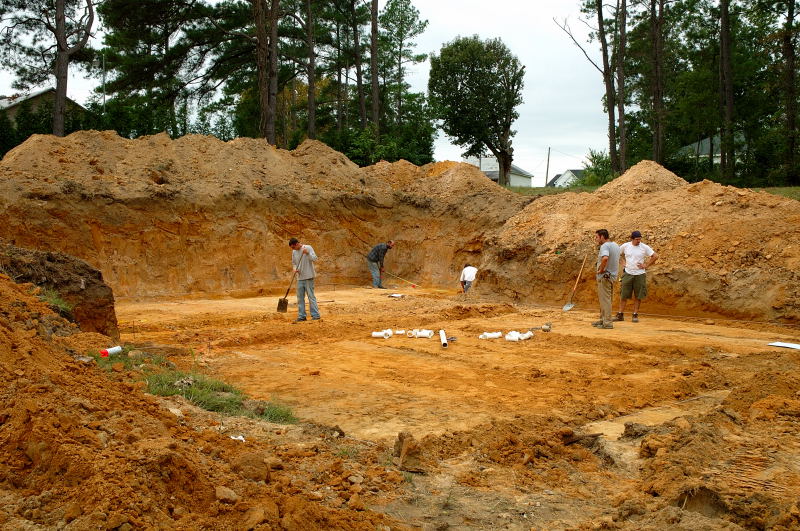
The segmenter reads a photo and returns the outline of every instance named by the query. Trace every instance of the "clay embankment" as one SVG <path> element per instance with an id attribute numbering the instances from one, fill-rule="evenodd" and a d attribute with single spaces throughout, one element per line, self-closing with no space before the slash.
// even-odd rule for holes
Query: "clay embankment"
<path id="1" fill-rule="evenodd" d="M 402 276 L 420 276 L 436 282 L 453 274 L 453 264 L 480 250 L 485 233 L 499 226 L 527 200 L 496 188 L 478 172 L 462 165 L 439 164 L 421 169 L 408 163 L 380 164 L 362 171 L 345 157 L 317 142 L 307 142 L 291 153 L 248 138 L 225 143 L 210 137 L 188 136 L 172 142 L 165 134 L 129 141 L 109 132 L 79 132 L 63 139 L 37 135 L 7 155 L 0 165 L 0 234 L 20 246 L 59 250 L 82 258 L 100 268 L 117 296 L 145 296 L 189 293 L 252 293 L 289 283 L 287 238 L 295 235 L 312 244 L 323 259 L 318 264 L 321 282 L 364 283 L 364 256 L 374 243 L 396 238 L 404 252 L 394 253 L 391 271 Z"/>
<path id="2" fill-rule="evenodd" d="M 800 313 L 800 202 L 760 192 L 721 185 L 707 181 L 690 184 L 652 161 L 643 161 L 615 180 L 593 193 L 568 193 L 539 198 L 506 223 L 497 239 L 487 246 L 483 267 L 487 280 L 502 289 L 511 290 L 519 297 L 532 297 L 553 303 L 565 299 L 572 286 L 566 283 L 567 275 L 577 275 L 583 256 L 588 255 L 588 269 L 575 299 L 591 307 L 596 297 L 591 267 L 596 259 L 596 248 L 592 240 L 596 228 L 607 228 L 618 244 L 627 241 L 632 230 L 641 230 L 646 241 L 659 253 L 660 261 L 648 274 L 650 282 L 646 311 L 701 314 L 708 312 L 737 317 L 798 320 Z"/>
<path id="3" fill-rule="evenodd" d="M 209 137 L 191 136 L 172 141 L 165 134 L 128 141 L 108 132 L 79 132 L 63 139 L 37 135 L 6 155 L 0 166 L 0 235 L 19 245 L 63 252 L 80 257 L 100 269 L 118 296 L 278 292 L 289 280 L 287 239 L 294 235 L 314 245 L 319 255 L 319 283 L 367 283 L 363 255 L 376 243 L 391 237 L 399 241 L 387 264 L 391 272 L 423 283 L 453 286 L 464 261 L 475 261 L 482 271 L 477 289 L 494 296 L 548 303 L 563 302 L 584 254 L 593 254 L 592 235 L 597 227 L 607 227 L 620 242 L 633 229 L 641 230 L 663 258 L 651 273 L 651 296 L 647 310 L 707 312 L 746 317 L 794 319 L 800 318 L 799 278 L 800 202 L 706 182 L 690 185 L 654 163 L 644 162 L 593 194 L 561 194 L 531 201 L 496 187 L 468 164 L 440 163 L 418 168 L 406 162 L 359 168 L 342 155 L 317 142 L 306 142 L 293 152 L 274 149 L 260 140 L 240 139 L 225 143 Z M 592 305 L 594 296 L 588 271 L 576 300 Z"/>

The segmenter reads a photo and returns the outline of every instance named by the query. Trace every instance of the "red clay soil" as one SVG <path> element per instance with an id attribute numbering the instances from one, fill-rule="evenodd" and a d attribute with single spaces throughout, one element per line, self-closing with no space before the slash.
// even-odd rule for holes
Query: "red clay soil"
<path id="1" fill-rule="evenodd" d="M 497 187 L 471 165 L 447 162 L 418 167 L 403 161 L 360 168 L 323 144 L 309 140 L 292 152 L 276 149 L 257 139 L 239 139 L 225 143 L 211 137 L 187 136 L 173 141 L 163 134 L 129 141 L 111 132 L 84 131 L 61 138 L 36 135 L 6 155 L 0 165 L 0 236 L 18 245 L 73 254 L 100 269 L 118 297 L 188 294 L 244 294 L 277 293 L 289 281 L 286 240 L 293 235 L 313 245 L 320 256 L 318 283 L 364 284 L 364 256 L 374 244 L 393 237 L 398 243 L 386 262 L 391 273 L 431 286 L 450 284 L 468 260 L 479 267 L 479 290 L 512 300 L 562 303 L 584 255 L 595 253 L 591 237 L 597 228 L 607 227 L 618 242 L 637 228 L 662 257 L 651 273 L 650 309 L 674 313 L 711 313 L 737 317 L 796 321 L 800 315 L 800 202 L 770 195 L 706 182 L 691 184 L 647 160 L 594 193 L 567 193 L 530 200 Z M 578 292 L 578 301 L 592 299 L 589 274 Z"/>
<path id="2" fill-rule="evenodd" d="M 107 378 L 94 364 L 81 361 L 70 355 L 65 347 L 40 333 L 41 322 L 60 319 L 35 297 L 28 294 L 32 285 L 16 285 L 0 274 L 0 368 L 3 378 L 0 424 L 0 529 L 21 529 L 36 525 L 51 529 L 123 529 L 249 529 L 261 524 L 265 528 L 302 529 L 325 528 L 374 530 L 391 522 L 385 517 L 366 510 L 351 482 L 337 482 L 328 501 L 318 492 L 320 477 L 326 482 L 360 473 L 347 468 L 330 451 L 325 436 L 307 437 L 317 444 L 299 444 L 272 434 L 274 445 L 261 438 L 243 443 L 218 430 L 219 423 L 183 405 L 179 417 L 156 398 L 143 394 L 140 383 L 130 383 L 121 370 L 116 380 Z M 382 489 L 391 489 L 403 479 L 397 472 L 374 466 L 361 473 L 375 492 L 366 491 L 371 498 Z M 333 501 L 350 503 L 350 507 L 334 508 Z"/>

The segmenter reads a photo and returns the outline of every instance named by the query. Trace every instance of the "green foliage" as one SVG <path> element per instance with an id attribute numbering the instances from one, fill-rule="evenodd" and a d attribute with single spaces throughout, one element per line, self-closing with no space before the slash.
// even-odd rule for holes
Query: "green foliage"
<path id="1" fill-rule="evenodd" d="M 64 300 L 56 290 L 51 288 L 42 288 L 38 297 L 55 311 L 64 317 L 70 319 L 72 318 L 72 312 L 73 306 Z"/>
<path id="2" fill-rule="evenodd" d="M 442 47 L 440 54 L 431 56 L 431 67 L 428 87 L 430 100 L 435 116 L 442 121 L 442 129 L 456 144 L 465 148 L 468 155 L 479 155 L 488 149 L 501 160 L 506 156 L 510 167 L 511 157 L 511 138 L 514 134 L 511 127 L 518 114 L 516 107 L 522 103 L 522 89 L 525 68 L 499 39 L 483 41 L 477 36 L 469 37 L 459 37 Z"/>
<path id="3" fill-rule="evenodd" d="M 246 398 L 242 391 L 234 386 L 193 371 L 189 372 L 174 370 L 168 370 L 145 375 L 145 381 L 147 385 L 147 392 L 161 396 L 182 396 L 197 406 L 207 410 L 230 415 L 248 416 L 276 423 L 292 423 L 297 421 L 290 408 L 273 400 L 269 403 L 260 405 L 255 411 L 246 408 L 244 402 Z"/>
<path id="4" fill-rule="evenodd" d="M 8 117 L 6 113 L 0 111 L 0 158 L 2 158 L 5 154 L 19 143 L 15 126 L 13 122 Z"/>
<path id="5" fill-rule="evenodd" d="M 597 151 L 590 149 L 584 167 L 583 173 L 574 184 L 577 186 L 601 186 L 615 178 L 616 176 L 612 170 L 610 157 L 606 151 Z"/>
<path id="6" fill-rule="evenodd" d="M 147 384 L 147 392 L 161 396 L 171 396 L 180 395 L 199 407 L 211 411 L 229 414 L 237 414 L 241 412 L 244 398 L 242 392 L 233 386 L 197 373 L 189 373 L 173 370 L 148 375 L 144 378 Z"/>

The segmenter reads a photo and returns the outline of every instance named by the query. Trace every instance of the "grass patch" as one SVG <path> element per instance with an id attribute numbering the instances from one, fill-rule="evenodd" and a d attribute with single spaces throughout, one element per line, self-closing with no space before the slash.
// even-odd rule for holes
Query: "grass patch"
<path id="1" fill-rule="evenodd" d="M 145 375 L 146 391 L 152 394 L 162 396 L 174 396 L 179 395 L 185 398 L 195 405 L 203 409 L 228 415 L 244 416 L 281 424 L 294 424 L 297 420 L 289 407 L 274 400 L 269 402 L 259 401 L 247 401 L 246 395 L 240 390 L 232 385 L 196 372 L 186 372 L 175 370 L 168 370 Z"/>
<path id="2" fill-rule="evenodd" d="M 50 306 L 55 311 L 64 317 L 71 319 L 73 306 L 64 300 L 57 291 L 51 288 L 46 288 L 42 287 L 38 296 L 41 300 Z"/>
<path id="3" fill-rule="evenodd" d="M 600 186 L 575 186 L 573 187 L 507 187 L 508 190 L 526 196 L 536 196 L 553 195 L 568 192 L 593 192 Z"/>
<path id="4" fill-rule="evenodd" d="M 769 187 L 765 188 L 753 188 L 753 190 L 758 191 L 764 191 L 771 194 L 786 197 L 797 200 L 800 200 L 800 187 Z"/>
<path id="5" fill-rule="evenodd" d="M 357 448 L 342 446 L 337 449 L 335 453 L 336 456 L 345 458 L 350 459 L 357 459 L 359 455 L 359 452 Z"/>
<path id="6" fill-rule="evenodd" d="M 171 396 L 180 395 L 199 407 L 211 411 L 234 415 L 243 413 L 243 402 L 245 398 L 242 392 L 234 386 L 198 373 L 189 373 L 173 370 L 146 375 L 147 392 L 161 396 Z"/>

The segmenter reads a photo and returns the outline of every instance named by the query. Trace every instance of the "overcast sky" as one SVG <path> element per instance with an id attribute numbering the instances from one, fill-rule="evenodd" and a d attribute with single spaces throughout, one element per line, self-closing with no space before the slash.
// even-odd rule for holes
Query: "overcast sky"
<path id="1" fill-rule="evenodd" d="M 590 148 L 607 150 L 606 121 L 601 102 L 603 88 L 601 75 L 553 21 L 554 17 L 561 21 L 567 17 L 580 42 L 584 42 L 588 29 L 578 20 L 580 0 L 426 0 L 412 0 L 420 12 L 420 17 L 429 21 L 428 29 L 417 40 L 417 51 L 422 53 L 439 52 L 443 44 L 459 36 L 477 35 L 484 39 L 500 37 L 526 68 L 523 103 L 519 108 L 519 118 L 514 125 L 514 164 L 534 174 L 534 186 L 542 186 L 545 178 L 547 147 L 551 147 L 549 177 L 569 169 L 582 168 L 584 158 Z M 78 73 L 72 75 L 68 89 L 68 97 L 84 104 L 99 80 L 85 79 Z M 462 148 L 452 145 L 441 132 L 435 144 L 435 160 L 461 160 Z M 409 68 L 409 81 L 414 91 L 427 91 L 429 65 L 427 61 Z M 3 71 L 0 77 L 0 95 L 12 94 L 10 73 Z M 599 56 L 594 45 L 587 45 L 588 52 L 595 57 Z M 385 0 L 378 2 L 383 7 Z"/>

